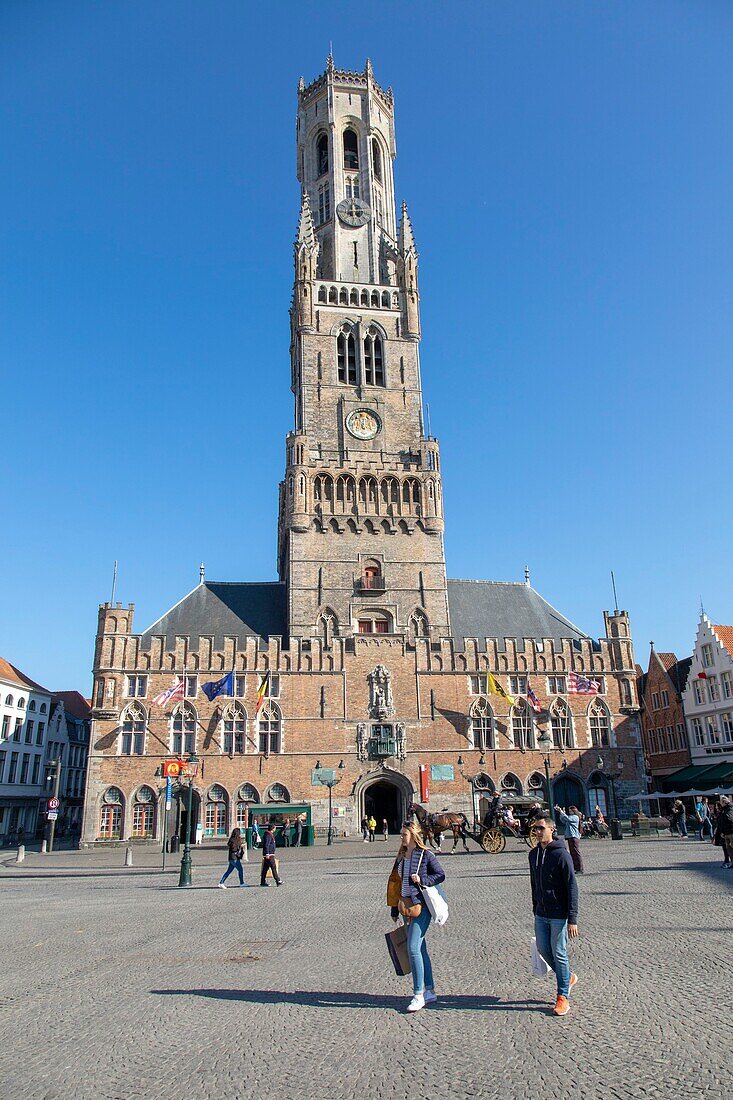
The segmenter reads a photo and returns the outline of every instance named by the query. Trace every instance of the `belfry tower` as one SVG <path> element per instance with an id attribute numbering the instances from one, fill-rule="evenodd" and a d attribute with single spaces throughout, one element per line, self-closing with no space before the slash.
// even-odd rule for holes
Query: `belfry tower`
<path id="1" fill-rule="evenodd" d="M 363 73 L 338 71 L 329 56 L 326 72 L 307 87 L 301 79 L 298 92 L 297 173 L 303 194 L 295 246 L 295 281 L 291 317 L 291 362 L 296 424 L 287 438 L 286 475 L 280 487 L 278 569 L 287 586 L 289 634 L 294 638 L 321 637 L 327 646 L 334 636 L 348 637 L 356 633 L 441 637 L 450 633 L 443 537 L 443 510 L 438 442 L 424 433 L 419 352 L 420 330 L 417 250 L 405 204 L 397 220 L 393 174 L 395 151 L 393 95 L 376 84 L 369 61 Z"/>

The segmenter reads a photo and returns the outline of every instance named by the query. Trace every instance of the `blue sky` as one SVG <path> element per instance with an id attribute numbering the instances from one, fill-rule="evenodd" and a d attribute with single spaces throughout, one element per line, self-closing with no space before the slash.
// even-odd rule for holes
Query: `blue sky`
<path id="1" fill-rule="evenodd" d="M 172 1 L 6 0 L 0 7 L 0 355 L 4 420 L 4 527 L 0 563 L 0 653 L 49 687 L 89 690 L 97 605 L 110 595 L 113 561 L 119 559 L 118 599 L 136 604 L 136 627 L 142 630 L 197 583 L 201 559 L 211 580 L 261 580 L 275 577 L 277 492 L 292 415 L 288 353 L 293 238 L 299 209 L 293 140 L 297 79 L 321 73 L 331 40 L 337 66 L 360 69 L 371 56 L 378 81 L 395 89 L 397 118 L 397 194 L 408 202 L 421 255 L 423 389 L 442 448 L 449 576 L 519 581 L 527 563 L 538 591 L 590 634 L 600 634 L 614 568 L 621 605 L 630 611 L 638 659 L 646 663 L 649 640 L 682 656 L 692 648 L 701 597 L 713 621 L 733 623 L 730 411 L 733 149 L 731 130 L 733 10 L 728 2 L 536 2 L 312 4 Z"/>

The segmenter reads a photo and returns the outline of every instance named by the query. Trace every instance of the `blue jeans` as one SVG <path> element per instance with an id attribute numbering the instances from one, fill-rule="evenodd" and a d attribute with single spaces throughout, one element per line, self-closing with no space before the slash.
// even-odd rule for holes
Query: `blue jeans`
<path id="1" fill-rule="evenodd" d="M 433 990 L 434 986 L 432 967 L 425 938 L 431 921 L 431 915 L 427 905 L 423 902 L 420 916 L 411 920 L 408 927 L 407 938 L 407 946 L 413 980 L 413 987 L 414 993 L 424 993 L 426 988 Z"/>
<path id="2" fill-rule="evenodd" d="M 238 870 L 240 885 L 244 884 L 244 875 L 242 865 L 240 859 L 234 860 L 229 859 L 228 868 L 220 880 L 220 883 L 224 883 L 225 881 L 235 868 Z"/>
<path id="3" fill-rule="evenodd" d="M 571 972 L 568 955 L 568 922 L 564 919 L 557 919 L 535 916 L 535 934 L 538 951 L 555 973 L 557 981 L 557 995 L 568 997 Z"/>
<path id="4" fill-rule="evenodd" d="M 706 816 L 700 824 L 699 831 L 699 840 L 704 840 L 707 834 L 711 840 L 713 837 L 712 820 Z"/>

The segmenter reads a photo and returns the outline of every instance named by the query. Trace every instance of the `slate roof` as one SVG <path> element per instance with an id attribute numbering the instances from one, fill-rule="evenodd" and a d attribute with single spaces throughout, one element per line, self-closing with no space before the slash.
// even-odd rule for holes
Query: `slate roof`
<path id="1" fill-rule="evenodd" d="M 150 647 L 153 636 L 166 635 L 166 648 L 174 648 L 176 636 L 189 636 L 193 647 L 197 647 L 199 636 L 214 636 L 214 648 L 223 648 L 225 636 L 269 638 L 286 635 L 286 594 L 284 582 L 243 583 L 207 581 L 196 588 L 146 630 L 142 636 L 143 649 Z"/>
<path id="2" fill-rule="evenodd" d="M 524 583 L 464 580 L 448 580 L 448 593 L 452 634 L 459 641 L 465 638 L 498 638 L 580 639 L 588 636 L 561 614 L 532 588 Z"/>
<path id="3" fill-rule="evenodd" d="M 175 636 L 190 636 L 192 646 L 196 647 L 200 636 L 214 636 L 214 648 L 222 648 L 224 636 L 268 638 L 272 636 L 287 636 L 286 587 L 280 582 L 245 583 L 207 582 L 196 588 L 146 630 L 142 636 L 142 648 L 148 649 L 154 636 L 165 635 L 167 649 L 175 646 Z M 453 635 L 460 643 L 465 638 L 479 638 L 479 649 L 485 649 L 485 638 L 516 638 L 579 639 L 587 636 L 546 601 L 533 589 L 522 583 L 460 580 L 448 580 L 448 596 Z"/>
<path id="4" fill-rule="evenodd" d="M 682 694 L 685 689 L 692 662 L 692 656 L 675 662 L 667 671 L 670 678 L 677 690 L 678 694 Z"/>
<path id="5" fill-rule="evenodd" d="M 63 703 L 65 711 L 77 719 L 86 720 L 90 718 L 91 714 L 91 708 L 90 701 L 86 700 L 78 691 L 72 690 L 70 691 L 61 691 L 53 693 L 53 701 L 59 700 Z"/>

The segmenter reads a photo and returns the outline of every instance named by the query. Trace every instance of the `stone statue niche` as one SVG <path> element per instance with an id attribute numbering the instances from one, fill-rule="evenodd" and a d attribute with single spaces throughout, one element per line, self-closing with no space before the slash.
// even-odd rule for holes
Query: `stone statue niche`
<path id="1" fill-rule="evenodd" d="M 369 711 L 373 718 L 380 720 L 393 716 L 395 712 L 393 702 L 390 672 L 382 665 L 377 665 L 373 671 L 367 676 L 370 692 Z"/>

